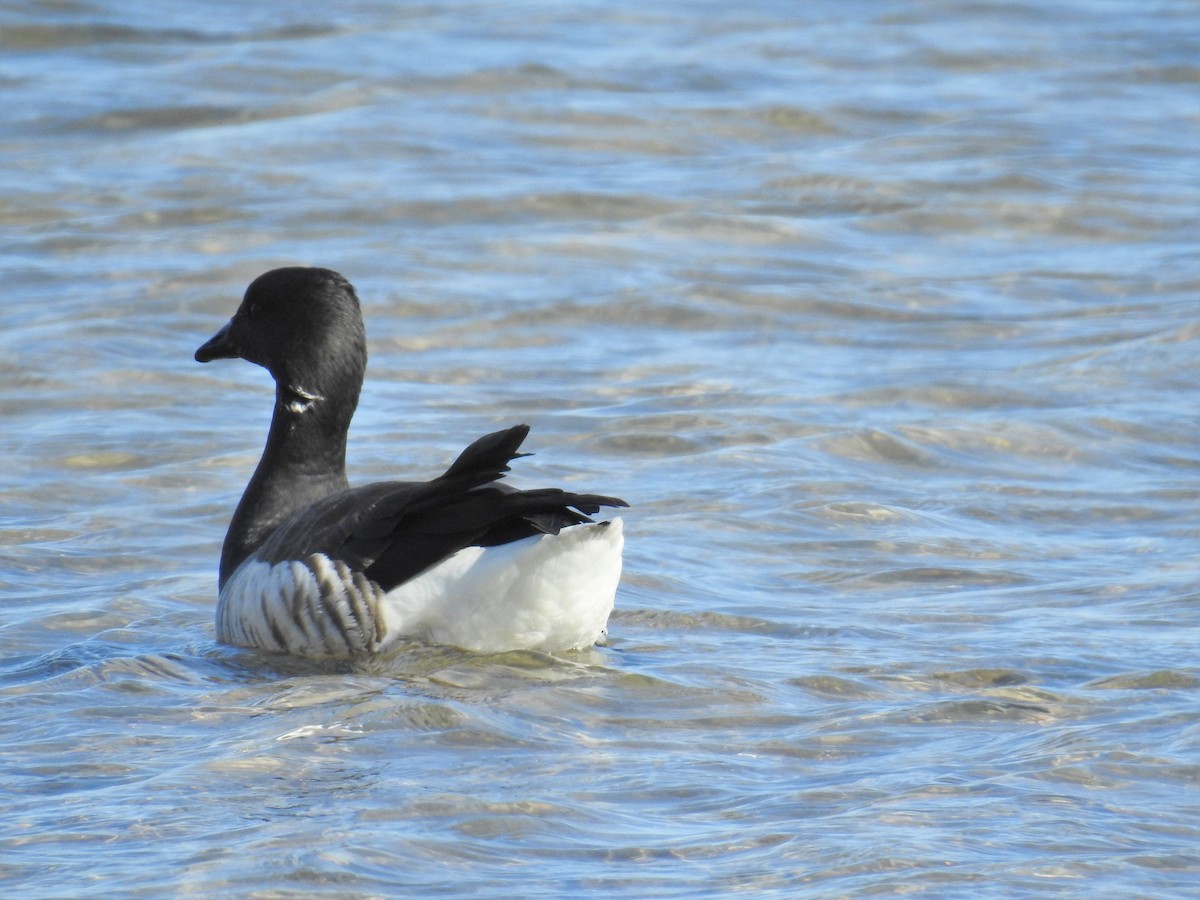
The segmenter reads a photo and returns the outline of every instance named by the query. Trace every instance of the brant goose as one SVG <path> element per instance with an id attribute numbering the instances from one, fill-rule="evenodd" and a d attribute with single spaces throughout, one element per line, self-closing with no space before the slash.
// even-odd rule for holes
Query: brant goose
<path id="1" fill-rule="evenodd" d="M 518 490 L 500 482 L 530 429 L 521 424 L 472 442 L 442 475 L 425 483 L 383 482 L 350 489 L 345 472 L 346 435 L 360 394 L 367 358 L 364 328 L 356 291 L 344 277 L 328 269 L 293 267 L 269 271 L 252 282 L 233 318 L 195 353 L 197 362 L 239 357 L 267 368 L 276 382 L 276 401 L 265 450 L 228 526 L 220 561 L 216 635 L 223 643 L 308 657 L 345 657 L 382 651 L 402 637 L 485 652 L 531 649 L 553 652 L 590 646 L 603 637 L 621 572 L 622 520 L 592 521 L 599 508 L 628 506 L 617 498 L 552 489 Z"/>

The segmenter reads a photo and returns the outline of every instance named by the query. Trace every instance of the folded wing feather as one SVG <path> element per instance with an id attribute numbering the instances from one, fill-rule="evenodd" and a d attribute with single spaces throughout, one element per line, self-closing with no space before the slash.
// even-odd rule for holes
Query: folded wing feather
<path id="1" fill-rule="evenodd" d="M 627 506 L 616 498 L 551 489 L 521 491 L 496 482 L 509 470 L 508 462 L 522 455 L 516 452 L 530 429 L 523 424 L 482 437 L 467 447 L 443 475 L 424 483 L 385 482 L 342 491 L 321 500 L 281 525 L 253 555 L 268 564 L 322 553 L 364 573 L 387 591 L 468 546 L 498 546 L 540 533 L 556 534 L 564 527 L 588 522 L 601 506 Z"/>

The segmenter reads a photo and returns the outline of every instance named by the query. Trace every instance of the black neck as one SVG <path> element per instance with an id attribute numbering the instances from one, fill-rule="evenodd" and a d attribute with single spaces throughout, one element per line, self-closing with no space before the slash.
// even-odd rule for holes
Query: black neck
<path id="1" fill-rule="evenodd" d="M 246 557 L 265 541 L 275 529 L 294 513 L 334 492 L 348 487 L 345 466 L 347 432 L 355 405 L 355 397 L 337 407 L 332 401 L 277 386 L 275 407 L 264 452 L 232 518 L 222 551 L 219 580 L 221 587 Z"/>

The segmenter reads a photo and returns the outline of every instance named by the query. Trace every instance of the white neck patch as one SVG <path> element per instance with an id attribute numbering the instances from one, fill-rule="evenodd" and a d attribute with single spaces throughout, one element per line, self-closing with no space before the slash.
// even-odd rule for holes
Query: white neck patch
<path id="1" fill-rule="evenodd" d="M 290 385 L 285 389 L 293 396 L 285 403 L 285 408 L 294 413 L 302 414 L 311 410 L 316 403 L 326 400 L 324 396 L 307 390 L 297 385 Z"/>

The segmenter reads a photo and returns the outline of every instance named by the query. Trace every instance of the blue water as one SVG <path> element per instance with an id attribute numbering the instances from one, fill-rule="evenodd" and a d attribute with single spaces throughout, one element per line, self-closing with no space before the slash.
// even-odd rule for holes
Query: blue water
<path id="1" fill-rule="evenodd" d="M 0 15 L 0 703 L 0 885 L 15 896 L 621 896 L 1192 896 L 1199 882 L 1200 410 L 1200 9 L 1187 2 L 919 3 L 340 3 L 148 5 L 9 3 Z M 432 477 L 474 436 L 523 420 L 535 428 L 513 481 L 600 491 L 628 498 L 626 569 L 607 646 L 576 654 L 483 656 L 414 644 L 366 665 L 318 667 L 222 647 L 213 640 L 217 558 L 226 523 L 261 449 L 272 402 L 268 375 L 246 363 L 194 364 L 191 352 L 226 320 L 257 273 L 296 262 L 344 272 L 363 297 L 372 360 L 349 451 L 352 481 Z"/>

